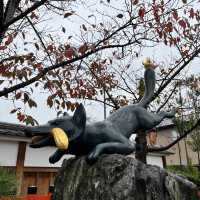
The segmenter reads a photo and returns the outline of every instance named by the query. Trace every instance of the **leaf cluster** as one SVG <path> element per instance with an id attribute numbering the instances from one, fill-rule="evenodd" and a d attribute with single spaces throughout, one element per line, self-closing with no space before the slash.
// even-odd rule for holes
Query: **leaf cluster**
<path id="1" fill-rule="evenodd" d="M 16 193 L 17 182 L 16 177 L 14 172 L 10 171 L 9 170 L 2 167 L 0 167 L 0 197 L 3 196 L 11 195 L 15 195 Z"/>

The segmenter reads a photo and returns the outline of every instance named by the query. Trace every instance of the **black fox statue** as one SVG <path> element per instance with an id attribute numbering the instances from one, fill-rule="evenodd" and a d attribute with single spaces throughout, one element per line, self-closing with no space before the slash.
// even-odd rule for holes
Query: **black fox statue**
<path id="1" fill-rule="evenodd" d="M 153 68 L 151 67 L 145 69 L 144 79 L 145 81 L 145 94 L 139 103 L 122 107 L 112 114 L 106 119 L 102 121 L 90 124 L 86 124 L 86 113 L 83 105 L 81 103 L 76 109 L 73 116 L 66 115 L 48 122 L 47 124 L 35 127 L 27 127 L 25 130 L 26 135 L 34 138 L 30 146 L 33 148 L 38 148 L 48 146 L 57 146 L 54 138 L 52 135 L 52 129 L 57 128 L 62 129 L 67 136 L 69 141 L 68 149 L 62 149 L 58 148 L 56 152 L 49 157 L 49 162 L 52 163 L 59 161 L 64 154 L 71 154 L 77 156 L 86 155 L 86 160 L 90 163 L 95 162 L 101 154 L 112 154 L 114 153 L 126 155 L 132 153 L 136 149 L 136 145 L 130 142 L 129 137 L 133 134 L 140 130 L 144 131 L 151 129 L 160 123 L 165 118 L 170 118 L 174 117 L 175 112 L 161 112 L 156 114 L 148 112 L 146 108 L 150 102 L 153 96 L 155 87 L 155 73 Z"/>

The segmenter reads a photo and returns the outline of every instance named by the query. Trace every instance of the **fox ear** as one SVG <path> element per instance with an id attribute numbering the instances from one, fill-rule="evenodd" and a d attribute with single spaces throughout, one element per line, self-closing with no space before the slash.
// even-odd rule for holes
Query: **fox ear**
<path id="1" fill-rule="evenodd" d="M 84 106 L 81 104 L 76 108 L 76 109 L 73 116 L 73 120 L 77 126 L 81 128 L 85 128 L 86 122 L 86 114 Z"/>

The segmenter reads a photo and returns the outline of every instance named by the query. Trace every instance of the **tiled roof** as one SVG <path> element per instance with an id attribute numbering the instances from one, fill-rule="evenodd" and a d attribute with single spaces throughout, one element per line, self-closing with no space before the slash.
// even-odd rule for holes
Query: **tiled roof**
<path id="1" fill-rule="evenodd" d="M 160 124 L 156 126 L 156 128 L 160 128 L 171 127 L 175 126 L 174 121 L 173 123 L 172 119 L 169 119 L 165 118 Z"/>
<path id="2" fill-rule="evenodd" d="M 24 132 L 24 128 L 27 126 L 16 124 L 8 123 L 4 122 L 0 122 L 0 136 L 13 136 L 22 137 L 26 137 Z"/>

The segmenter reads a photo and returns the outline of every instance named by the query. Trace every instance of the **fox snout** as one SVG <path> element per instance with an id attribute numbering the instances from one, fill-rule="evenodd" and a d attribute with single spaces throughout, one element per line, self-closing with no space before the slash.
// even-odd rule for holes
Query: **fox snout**
<path id="1" fill-rule="evenodd" d="M 47 126 L 38 126 L 36 127 L 26 127 L 24 130 L 25 134 L 27 137 L 40 136 L 47 136 L 51 134 L 51 131 L 53 127 Z"/>
<path id="2" fill-rule="evenodd" d="M 28 127 L 24 130 L 26 135 L 27 136 L 32 138 L 32 140 L 30 146 L 30 147 L 34 148 L 38 148 L 48 146 L 54 146 L 60 148 L 58 149 L 66 150 L 68 147 L 69 143 L 67 134 L 65 133 L 63 129 L 59 128 L 55 128 L 50 126 L 39 126 L 35 127 Z"/>

